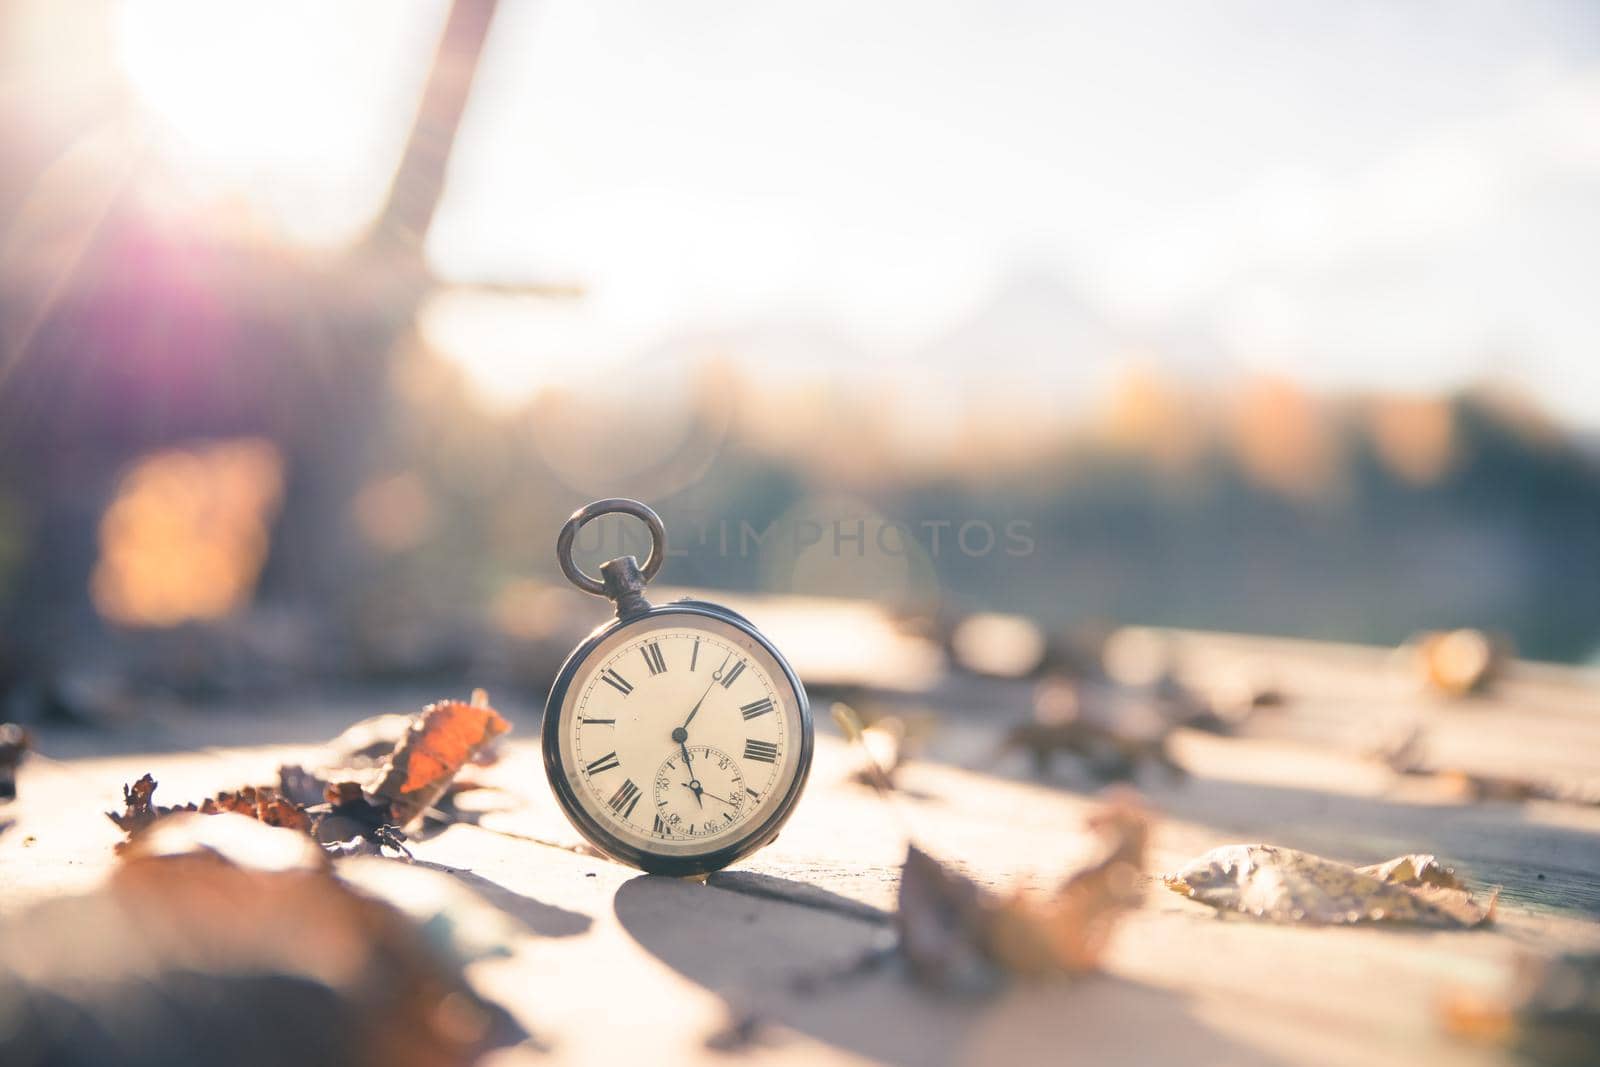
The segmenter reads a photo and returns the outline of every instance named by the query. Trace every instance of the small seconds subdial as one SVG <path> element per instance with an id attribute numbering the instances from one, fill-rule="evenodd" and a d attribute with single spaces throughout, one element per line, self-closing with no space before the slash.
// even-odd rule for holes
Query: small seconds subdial
<path id="1" fill-rule="evenodd" d="M 736 761 L 719 749 L 704 745 L 690 745 L 663 761 L 655 776 L 654 795 L 658 818 L 666 836 L 698 837 L 716 834 L 739 822 L 755 791 L 747 789 L 744 777 Z"/>

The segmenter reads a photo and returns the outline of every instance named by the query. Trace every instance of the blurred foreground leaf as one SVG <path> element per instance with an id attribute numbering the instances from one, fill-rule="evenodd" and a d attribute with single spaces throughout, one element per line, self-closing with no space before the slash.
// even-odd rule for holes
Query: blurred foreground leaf
<path id="1" fill-rule="evenodd" d="M 464 979 L 460 965 L 395 908 L 354 889 L 333 875 L 326 859 L 306 836 L 233 815 L 178 814 L 162 820 L 137 839 L 101 889 L 85 896 L 51 901 L 10 921 L 0 932 L 0 1042 L 0 1061 L 11 1067 L 106 1064 L 134 1067 L 293 1065 L 297 1067 L 450 1067 L 473 1064 L 488 1047 L 521 1037 L 501 1010 L 477 996 Z"/>
<path id="2" fill-rule="evenodd" d="M 1480 1042 L 1511 1046 L 1530 1062 L 1575 1067 L 1600 1063 L 1600 953 L 1571 953 L 1548 959 L 1526 958 L 1521 962 L 1512 988 L 1505 1000 L 1490 1000 L 1478 995 L 1457 994 L 1442 1004 L 1443 1024 L 1451 1033 Z"/>
<path id="3" fill-rule="evenodd" d="M 912 845 L 903 866 L 895 924 L 901 952 L 913 975 L 926 985 L 957 991 L 987 990 L 1005 977 L 1034 978 L 1075 974 L 1095 969 L 1120 916 L 1138 903 L 1138 883 L 1147 835 L 1146 817 L 1131 802 L 1118 800 L 1091 817 L 1089 828 L 1096 838 L 1095 856 L 1043 898 L 1018 890 L 1000 897 Z"/>

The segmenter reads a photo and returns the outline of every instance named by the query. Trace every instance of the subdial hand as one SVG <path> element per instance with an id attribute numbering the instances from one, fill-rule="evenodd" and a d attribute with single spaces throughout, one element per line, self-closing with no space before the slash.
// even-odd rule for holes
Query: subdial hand
<path id="1" fill-rule="evenodd" d="M 699 807 L 703 809 L 702 789 L 698 780 L 693 777 L 694 773 L 690 756 L 687 746 L 680 741 L 680 749 L 684 758 L 687 772 L 691 775 L 690 781 L 684 784 L 693 791 Z"/>
<path id="2" fill-rule="evenodd" d="M 736 807 L 735 802 L 705 790 L 697 781 L 691 780 L 690 782 L 682 783 L 685 787 L 690 788 L 695 794 L 698 800 L 702 795 L 725 804 L 730 807 Z"/>

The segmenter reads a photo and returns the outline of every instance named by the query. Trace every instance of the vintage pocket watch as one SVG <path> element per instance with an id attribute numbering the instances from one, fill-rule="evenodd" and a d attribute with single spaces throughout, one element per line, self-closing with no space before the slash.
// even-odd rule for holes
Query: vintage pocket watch
<path id="1" fill-rule="evenodd" d="M 643 592 L 665 560 L 665 530 L 657 513 L 638 501 L 608 498 L 578 509 L 564 525 L 557 542 L 557 557 L 567 578 L 582 591 L 612 600 L 617 618 L 593 631 L 566 659 L 548 696 L 542 736 L 546 773 L 562 809 L 586 839 L 609 856 L 652 873 L 689 876 L 718 870 L 773 841 L 803 791 L 812 756 L 813 725 L 804 687 L 777 649 L 745 617 L 716 604 L 690 598 L 652 607 Z M 653 544 L 642 568 L 631 555 L 601 565 L 601 580 L 584 573 L 571 558 L 574 540 L 585 523 L 611 512 L 634 516 L 648 525 Z"/>

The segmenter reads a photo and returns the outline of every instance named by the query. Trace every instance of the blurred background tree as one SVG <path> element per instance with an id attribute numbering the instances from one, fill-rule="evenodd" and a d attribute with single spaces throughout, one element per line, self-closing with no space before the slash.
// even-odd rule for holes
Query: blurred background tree
<path id="1" fill-rule="evenodd" d="M 201 693 L 337 678 L 414 677 L 499 669 L 537 690 L 546 662 L 527 651 L 569 625 L 573 603 L 552 587 L 551 541 L 562 517 L 589 497 L 636 494 L 663 510 L 681 553 L 667 576 L 685 585 L 872 598 L 923 615 L 987 608 L 1030 614 L 1048 626 L 1127 621 L 1392 643 L 1421 626 L 1476 625 L 1508 634 L 1531 657 L 1584 660 L 1600 643 L 1600 462 L 1583 418 L 1550 414 L 1515 375 L 1477 373 L 1479 342 L 1461 341 L 1461 368 L 1416 385 L 1385 385 L 1382 322 L 1400 339 L 1419 327 L 1378 304 L 1341 350 L 1372 349 L 1369 362 L 1303 350 L 1304 375 L 1230 356 L 1214 328 L 1179 315 L 1133 326 L 1076 267 L 1026 250 L 910 344 L 926 294 L 882 286 L 922 255 L 917 232 L 873 261 L 830 231 L 802 256 L 844 298 L 752 304 L 742 274 L 787 293 L 797 226 L 857 194 L 884 217 L 923 193 L 897 169 L 921 151 L 911 110 L 896 111 L 884 151 L 803 125 L 853 83 L 878 112 L 880 83 L 850 81 L 876 65 L 921 78 L 928 56 L 960 36 L 887 45 L 869 62 L 808 37 L 772 53 L 754 16 L 577 12 L 468 0 L 410 8 L 126 3 L 21 3 L 4 8 L 0 206 L 0 681 L 26 712 L 70 711 L 84 694 L 142 679 Z M 973 216 L 1045 162 L 1070 175 L 1143 173 L 1145 148 L 1056 158 L 1054 122 L 1098 123 L 1111 145 L 1146 118 L 1142 97 L 1053 97 L 1021 82 L 1033 133 L 980 146 Z M 1469 101 L 1506 145 L 1533 129 L 1575 191 L 1558 230 L 1593 206 L 1595 158 L 1562 117 L 1583 113 L 1590 55 L 1557 54 L 1579 74 L 1533 96 L 1550 106 L 1508 126 L 1522 96 Z M 794 187 L 769 200 L 716 196 L 711 159 L 785 167 L 799 156 L 786 138 L 827 148 L 848 180 L 799 167 Z M 1110 185 L 1018 199 L 1042 232 L 1066 232 L 1071 213 L 1115 209 L 1122 193 Z M 1150 39 L 1148 51 L 1296 48 L 1243 16 L 1230 41 Z M 1031 28 L 997 21 L 963 47 L 992 68 L 1030 50 Z M 624 97 L 548 81 L 573 74 L 568 54 L 634 71 Z M 1448 50 L 1464 79 L 1483 64 L 1495 17 L 1478 13 Z M 950 109 L 931 118 L 931 143 L 964 153 L 987 120 Z M 1328 386 L 1316 363 L 1366 365 L 1371 383 Z M 1562 39 L 1562 20 L 1546 11 L 1529 31 L 1529 55 Z M 1132 273 L 1134 291 L 1160 291 L 1173 260 L 1158 257 Z M 1254 150 L 1243 103 L 1216 152 Z M 1414 232 L 1433 216 L 1420 204 L 1391 218 L 1382 240 Z M 762 80 L 772 62 L 816 91 L 797 100 Z M 1347 139 L 1377 152 L 1394 132 L 1372 117 Z M 645 175 L 632 186 L 605 167 L 620 142 Z M 1299 90 L 1331 72 L 1259 72 Z M 1223 245 L 1256 232 L 1248 211 L 1221 232 Z M 1089 29 L 1112 41 L 1131 31 L 1109 15 Z M 556 188 L 505 184 L 543 166 Z M 772 107 L 771 127 L 742 125 L 758 107 Z M 1354 266 L 1393 264 L 1358 246 Z M 967 220 L 924 221 L 966 235 Z M 1059 44 L 1073 25 L 1039 29 Z"/>

